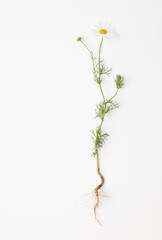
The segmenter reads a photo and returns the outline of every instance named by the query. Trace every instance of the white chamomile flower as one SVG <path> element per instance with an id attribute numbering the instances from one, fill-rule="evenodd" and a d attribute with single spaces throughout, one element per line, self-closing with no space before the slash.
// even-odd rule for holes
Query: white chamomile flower
<path id="1" fill-rule="evenodd" d="M 106 23 L 104 24 L 98 23 L 92 31 L 95 36 L 97 37 L 110 38 L 114 36 L 116 32 L 114 27 L 111 27 L 111 24 Z"/>

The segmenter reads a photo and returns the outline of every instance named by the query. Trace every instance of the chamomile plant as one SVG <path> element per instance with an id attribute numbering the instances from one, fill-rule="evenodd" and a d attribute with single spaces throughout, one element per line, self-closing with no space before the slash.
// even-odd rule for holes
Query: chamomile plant
<path id="1" fill-rule="evenodd" d="M 96 105 L 95 113 L 95 117 L 99 119 L 99 123 L 94 130 L 90 130 L 91 136 L 93 143 L 92 155 L 96 160 L 96 170 L 98 175 L 100 179 L 100 182 L 98 186 L 97 185 L 93 191 L 93 194 L 95 198 L 95 203 L 93 209 L 94 214 L 95 218 L 100 225 L 102 225 L 101 224 L 97 216 L 97 209 L 100 203 L 102 194 L 101 189 L 104 183 L 104 178 L 102 174 L 101 173 L 99 166 L 99 153 L 108 137 L 108 133 L 103 131 L 103 125 L 105 118 L 106 115 L 111 111 L 119 107 L 119 104 L 116 102 L 114 100 L 120 88 L 121 89 L 124 85 L 124 77 L 118 74 L 116 76 L 114 80 L 114 83 L 116 87 L 116 90 L 113 96 L 106 98 L 102 87 L 103 77 L 106 75 L 109 79 L 112 69 L 106 65 L 104 61 L 101 57 L 101 50 L 103 46 L 103 42 L 107 37 L 107 39 L 112 37 L 115 33 L 115 28 L 112 28 L 110 24 L 102 25 L 103 24 L 98 24 L 93 30 L 93 32 L 95 36 L 100 38 L 100 42 L 98 50 L 98 56 L 94 56 L 93 51 L 90 50 L 90 49 L 85 43 L 82 38 L 83 37 L 78 37 L 77 40 L 79 42 L 83 45 L 88 52 L 90 56 L 92 63 L 92 69 L 94 82 L 96 83 L 100 91 L 102 100 L 98 103 Z"/>

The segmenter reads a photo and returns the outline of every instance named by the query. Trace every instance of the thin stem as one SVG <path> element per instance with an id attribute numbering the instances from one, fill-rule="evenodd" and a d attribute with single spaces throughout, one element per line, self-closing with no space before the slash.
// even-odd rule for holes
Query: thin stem
<path id="1" fill-rule="evenodd" d="M 100 172 L 99 165 L 98 150 L 97 148 L 96 155 L 96 167 L 97 173 L 99 176 L 101 180 L 101 183 L 96 187 L 94 191 L 95 191 L 96 199 L 96 203 L 94 207 L 94 212 L 95 218 L 98 222 L 101 226 L 101 224 L 96 215 L 96 209 L 99 203 L 99 195 L 98 190 L 101 188 L 104 183 L 104 179 L 101 173 Z M 101 76 L 100 67 L 100 59 L 101 49 L 103 41 L 103 39 L 102 37 L 99 49 L 99 54 L 98 58 L 99 66 L 99 78 L 98 78 L 100 83 L 99 84 L 100 89 L 103 99 L 103 100 L 105 104 L 105 109 L 106 107 L 105 97 L 104 95 L 101 84 L 100 80 Z M 85 43 L 81 40 L 80 41 L 88 51 L 90 53 L 93 65 L 93 68 L 94 74 L 98 75 L 96 73 L 95 64 L 92 52 L 90 50 Z M 101 129 L 104 118 L 104 116 L 101 120 L 100 126 L 100 130 Z M 105 113 L 104 114 L 105 116 Z"/>
<path id="2" fill-rule="evenodd" d="M 89 52 L 92 57 L 92 54 L 90 50 L 85 43 L 81 40 L 80 41 L 85 47 Z"/>
<path id="3" fill-rule="evenodd" d="M 99 85 L 100 89 L 103 99 L 103 100 L 105 104 L 105 99 L 101 84 L 101 78 L 100 65 L 100 59 L 101 49 L 103 41 L 103 37 L 101 40 L 101 42 L 99 48 L 98 62 L 99 64 L 99 83 L 100 81 Z"/>
<path id="4" fill-rule="evenodd" d="M 99 164 L 98 155 L 98 151 L 97 149 L 96 158 L 96 168 L 98 171 L 99 168 Z"/>
<path id="5" fill-rule="evenodd" d="M 98 58 L 99 64 L 99 81 L 100 79 L 100 74 L 101 76 L 100 71 L 100 59 L 101 49 L 103 41 L 103 39 L 102 37 L 101 42 L 99 48 L 99 54 Z"/>
<path id="6" fill-rule="evenodd" d="M 103 99 L 103 100 L 105 104 L 105 97 L 102 89 L 101 82 L 99 85 L 100 89 Z"/>
<path id="7" fill-rule="evenodd" d="M 100 199 L 99 198 L 99 191 L 101 187 L 102 187 L 104 183 L 104 179 L 100 171 L 99 166 L 98 149 L 97 147 L 96 152 L 96 167 L 97 173 L 101 180 L 100 184 L 94 189 L 95 194 L 96 198 L 96 202 L 94 206 L 94 212 L 95 218 L 100 225 L 102 226 L 96 215 L 96 210 L 99 204 Z M 99 128 L 100 129 L 101 129 L 104 119 L 106 107 L 106 104 L 104 95 L 101 85 L 101 80 L 100 63 L 100 56 L 101 50 L 103 39 L 102 37 L 99 49 L 98 61 L 99 67 L 99 79 L 98 77 L 99 83 L 98 82 L 100 89 L 103 99 L 104 103 L 104 112 L 102 120 L 101 118 L 101 122 Z"/>
<path id="8" fill-rule="evenodd" d="M 94 206 L 94 212 L 95 218 L 99 224 L 99 225 L 103 226 L 102 225 L 97 217 L 96 212 L 96 210 L 99 204 L 100 199 L 99 198 L 99 192 L 98 192 L 101 187 L 102 187 L 104 183 L 104 179 L 101 173 L 100 174 L 99 163 L 98 156 L 98 152 L 97 150 L 96 157 L 96 165 L 97 173 L 99 176 L 101 180 L 101 182 L 94 190 L 94 191 L 96 198 L 96 202 Z"/>
<path id="9" fill-rule="evenodd" d="M 101 42 L 99 48 L 98 63 L 99 61 L 99 83 L 100 81 L 99 85 L 101 93 L 103 98 L 104 106 L 104 114 L 102 120 L 101 118 L 101 122 L 99 128 L 101 129 L 103 122 L 105 114 L 106 106 L 105 97 L 102 89 L 101 82 L 101 78 L 100 65 L 101 59 L 100 61 L 101 49 L 103 41 L 103 37 L 101 40 Z"/>
<path id="10" fill-rule="evenodd" d="M 111 102 L 111 101 L 117 94 L 119 89 L 117 87 L 117 89 L 114 95 L 113 94 L 113 98 L 112 96 L 108 101 L 107 99 L 106 104 L 110 102 Z"/>
<path id="11" fill-rule="evenodd" d="M 80 41 L 88 51 L 90 54 L 93 66 L 93 70 L 96 75 L 95 67 L 94 58 L 93 59 L 93 54 L 87 46 L 81 39 Z"/>
<path id="12" fill-rule="evenodd" d="M 100 172 L 99 163 L 98 156 L 98 152 L 97 150 L 96 158 L 97 172 L 97 173 L 101 179 L 101 183 L 95 188 L 98 190 L 101 188 L 104 183 L 104 179 L 101 173 Z"/>

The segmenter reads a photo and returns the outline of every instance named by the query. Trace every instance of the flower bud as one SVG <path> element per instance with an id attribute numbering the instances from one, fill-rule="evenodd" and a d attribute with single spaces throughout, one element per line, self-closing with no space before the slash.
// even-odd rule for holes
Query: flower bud
<path id="1" fill-rule="evenodd" d="M 81 37 L 79 37 L 75 40 L 77 41 L 81 41 L 82 40 Z"/>

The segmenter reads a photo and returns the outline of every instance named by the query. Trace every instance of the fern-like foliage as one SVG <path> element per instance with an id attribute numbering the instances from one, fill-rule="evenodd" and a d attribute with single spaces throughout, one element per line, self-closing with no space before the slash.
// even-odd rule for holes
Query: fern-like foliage
<path id="1" fill-rule="evenodd" d="M 115 108 L 119 108 L 119 104 L 111 100 L 108 102 L 110 104 L 108 105 L 106 110 L 105 113 L 105 114 L 112 110 L 117 109 Z"/>
<path id="2" fill-rule="evenodd" d="M 100 72 L 100 75 L 105 75 L 109 76 L 112 69 L 105 65 L 104 60 L 100 60 L 100 62 L 97 62 L 96 67 L 96 69 L 99 75 Z M 100 64 L 100 68 L 99 66 Z"/>
<path id="3" fill-rule="evenodd" d="M 122 88 L 124 85 L 124 77 L 123 77 L 120 75 L 116 75 L 116 77 L 115 81 L 117 89 Z"/>
<path id="4" fill-rule="evenodd" d="M 97 61 L 99 60 L 95 58 L 94 58 L 93 54 L 91 54 L 91 58 L 93 63 L 93 77 L 95 82 L 99 84 L 101 84 L 102 80 L 101 76 L 104 75 L 105 75 L 109 76 L 112 69 L 105 65 L 104 60 Z"/>
<path id="5" fill-rule="evenodd" d="M 96 118 L 100 118 L 103 119 L 105 114 L 105 109 L 107 109 L 107 107 L 103 101 L 102 101 L 98 104 L 96 104 L 95 115 Z"/>
<path id="6" fill-rule="evenodd" d="M 110 112 L 110 111 L 115 109 L 118 108 L 119 108 L 119 104 L 111 100 L 112 101 L 108 101 L 107 105 L 104 101 L 102 101 L 98 104 L 96 106 L 95 113 L 95 117 L 97 118 L 101 118 L 101 120 L 103 119 L 106 113 Z"/>
<path id="7" fill-rule="evenodd" d="M 94 130 L 90 130 L 90 131 L 92 135 L 91 137 L 93 141 L 94 145 L 93 149 L 92 150 L 92 156 L 94 156 L 95 157 L 97 153 L 97 151 L 103 147 L 103 143 L 104 145 L 106 138 L 107 140 L 108 134 L 106 133 L 102 133 L 101 128 L 100 126 L 97 126 L 95 132 Z"/>

